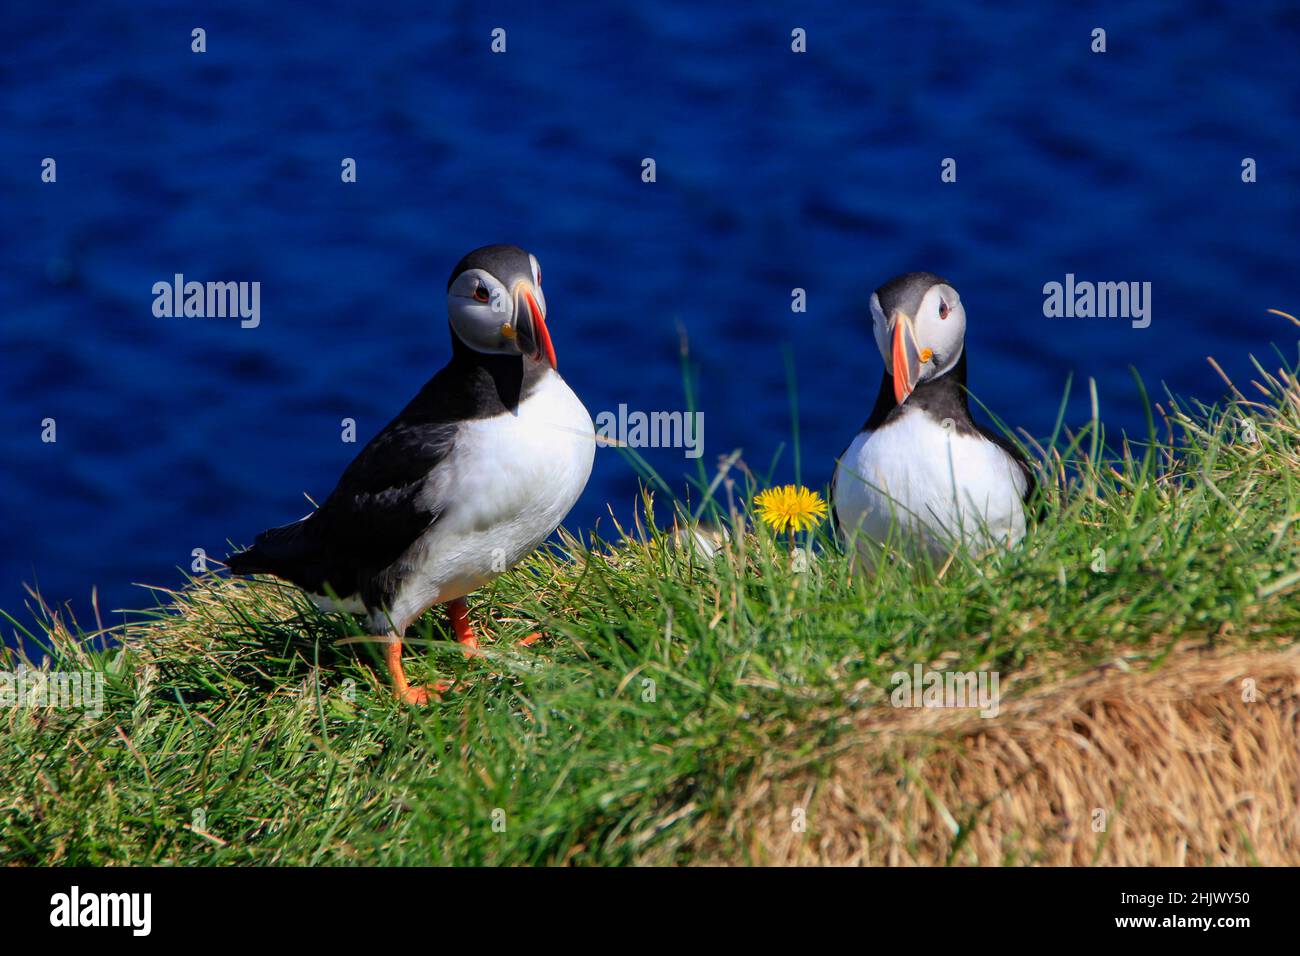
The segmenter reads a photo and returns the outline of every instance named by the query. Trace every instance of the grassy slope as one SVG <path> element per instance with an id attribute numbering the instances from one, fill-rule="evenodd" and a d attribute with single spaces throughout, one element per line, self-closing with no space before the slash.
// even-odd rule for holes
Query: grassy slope
<path id="1" fill-rule="evenodd" d="M 1271 645 L 1294 642 L 1300 615 L 1300 392 L 1294 374 L 1260 370 L 1261 394 L 1223 408 L 1179 412 L 1169 400 L 1153 410 L 1155 446 L 1120 443 L 1108 461 L 1096 423 L 1049 443 L 1046 510 L 1021 549 L 976 560 L 959 555 L 937 575 L 895 563 L 869 578 L 851 574 L 840 551 L 823 536 L 807 573 L 791 572 L 787 542 L 751 527 L 713 560 L 677 546 L 661 531 L 633 531 L 613 545 L 575 543 L 535 558 L 479 595 L 473 614 L 494 621 L 498 638 L 485 662 L 463 660 L 438 614 L 425 617 L 407 649 L 412 677 L 464 674 L 469 686 L 423 712 L 397 706 L 387 694 L 373 645 L 339 641 L 358 634 L 351 620 L 319 614 L 290 589 L 205 575 L 175 596 L 152 621 L 118 634 L 124 648 L 88 655 L 61 622 L 47 628 L 60 669 L 99 668 L 109 675 L 109 705 L 101 720 L 52 711 L 8 711 L 0 753 L 0 863 L 510 863 L 691 861 L 711 821 L 725 821 L 739 789 L 774 748 L 826 753 L 849 731 L 850 715 L 885 704 L 890 674 L 918 662 L 958 669 L 995 668 L 1016 695 L 1016 674 L 1071 673 L 1124 647 L 1156 663 L 1180 639 Z M 527 651 L 509 645 L 538 624 L 548 637 Z M 706 837 L 716 859 L 717 828 Z M 1092 570 L 1103 548 L 1106 572 Z"/>

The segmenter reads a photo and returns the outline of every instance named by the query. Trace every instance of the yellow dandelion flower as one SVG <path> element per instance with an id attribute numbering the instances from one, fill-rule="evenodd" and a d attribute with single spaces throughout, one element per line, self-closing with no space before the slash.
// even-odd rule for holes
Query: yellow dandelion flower
<path id="1" fill-rule="evenodd" d="M 818 493 L 802 486 L 787 485 L 763 491 L 756 496 L 754 501 L 759 518 L 778 532 L 787 529 L 797 532 L 815 527 L 826 515 L 827 505 Z"/>

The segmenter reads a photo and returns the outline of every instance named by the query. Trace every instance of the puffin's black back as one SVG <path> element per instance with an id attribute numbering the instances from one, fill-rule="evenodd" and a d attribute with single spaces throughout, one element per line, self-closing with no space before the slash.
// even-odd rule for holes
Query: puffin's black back
<path id="1" fill-rule="evenodd" d="M 359 452 L 319 509 L 303 520 L 262 532 L 251 548 L 227 559 L 228 568 L 235 574 L 269 573 L 287 580 L 314 594 L 358 595 L 368 607 L 384 607 L 392 598 L 401 569 L 397 564 L 403 555 L 452 503 L 429 498 L 426 488 L 434 478 L 438 466 L 453 450 L 461 423 L 515 410 L 548 370 L 545 365 L 519 356 L 485 355 L 468 348 L 452 333 L 452 360 L 423 387 L 413 400 Z"/>

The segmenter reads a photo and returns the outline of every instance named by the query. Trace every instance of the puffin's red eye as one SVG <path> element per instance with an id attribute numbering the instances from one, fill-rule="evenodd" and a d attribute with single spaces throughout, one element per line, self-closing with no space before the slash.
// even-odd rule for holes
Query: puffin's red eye
<path id="1" fill-rule="evenodd" d="M 489 299 L 489 292 L 487 287 L 484 283 L 480 282 L 476 286 L 473 295 L 476 301 L 487 303 Z"/>
<path id="2" fill-rule="evenodd" d="M 939 311 L 939 318 L 944 321 L 948 316 L 951 310 L 945 300 L 941 300 Z"/>

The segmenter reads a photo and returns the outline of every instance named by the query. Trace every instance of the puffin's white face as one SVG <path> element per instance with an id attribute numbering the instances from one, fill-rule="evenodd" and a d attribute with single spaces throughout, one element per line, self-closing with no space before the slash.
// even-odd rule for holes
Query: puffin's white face
<path id="1" fill-rule="evenodd" d="M 918 385 L 938 377 L 955 367 L 962 353 L 966 320 L 964 309 L 956 289 L 941 281 L 925 289 L 913 313 L 908 311 L 909 302 L 906 297 L 886 316 L 877 292 L 871 299 L 874 336 L 886 367 L 893 379 L 896 402 L 901 405 Z"/>
<path id="2" fill-rule="evenodd" d="M 555 354 L 546 325 L 546 301 L 542 291 L 540 266 L 534 256 L 515 249 L 519 253 L 517 266 L 509 276 L 501 276 L 485 265 L 468 267 L 454 278 L 447 291 L 448 315 L 453 332 L 468 346 L 476 351 L 489 354 L 529 355 L 536 359 L 544 359 L 556 368 Z M 504 261 L 499 253 L 492 262 Z"/>

